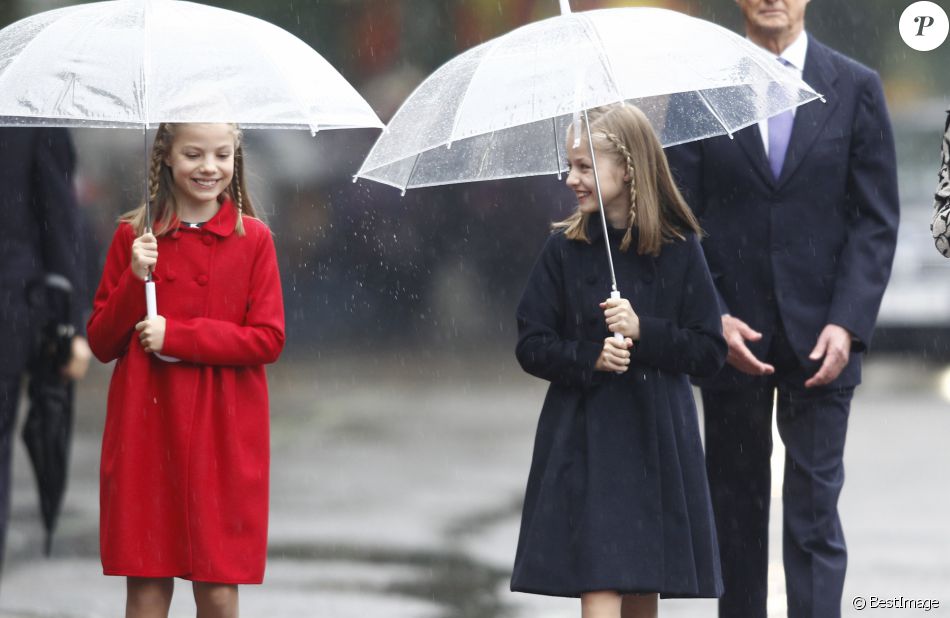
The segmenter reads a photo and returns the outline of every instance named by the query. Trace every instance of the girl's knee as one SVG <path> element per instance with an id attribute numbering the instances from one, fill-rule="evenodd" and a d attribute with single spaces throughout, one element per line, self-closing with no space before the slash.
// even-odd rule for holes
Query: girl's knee
<path id="1" fill-rule="evenodd" d="M 174 584 L 172 578 L 151 578 L 127 577 L 127 607 L 137 616 L 139 612 L 152 610 L 161 611 L 170 605 L 173 592 Z"/>
<path id="2" fill-rule="evenodd" d="M 195 600 L 199 610 L 199 616 L 205 616 L 224 617 L 237 616 L 238 598 L 238 586 L 230 584 L 220 584 L 201 582 L 194 582 L 194 588 Z"/>

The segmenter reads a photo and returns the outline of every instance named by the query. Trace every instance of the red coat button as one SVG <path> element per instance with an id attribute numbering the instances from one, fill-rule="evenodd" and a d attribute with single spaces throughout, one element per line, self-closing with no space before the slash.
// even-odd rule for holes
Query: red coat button
<path id="1" fill-rule="evenodd" d="M 181 237 L 181 231 L 177 229 L 171 234 L 171 238 L 177 240 Z"/>
<path id="2" fill-rule="evenodd" d="M 203 286 L 207 285 L 207 284 L 209 280 L 207 275 L 203 274 L 197 276 L 195 280 L 199 285 Z"/>
<path id="3" fill-rule="evenodd" d="M 214 240 L 210 235 L 204 235 L 201 240 L 205 243 L 203 244 L 209 245 L 213 244 Z"/>

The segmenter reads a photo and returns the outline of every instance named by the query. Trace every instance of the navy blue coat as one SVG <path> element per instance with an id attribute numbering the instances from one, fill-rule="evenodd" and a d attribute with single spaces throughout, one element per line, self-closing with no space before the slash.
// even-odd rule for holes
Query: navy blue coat
<path id="1" fill-rule="evenodd" d="M 609 296 L 610 285 L 599 218 L 593 217 L 589 229 L 592 242 L 570 241 L 560 231 L 549 238 L 532 273 L 517 311 L 519 337 L 516 353 L 523 370 L 551 383 L 541 412 L 524 506 L 520 536 L 511 584 L 511 590 L 561 596 L 577 596 L 586 591 L 610 589 L 622 592 L 660 592 L 667 596 L 714 597 L 721 595 L 719 559 L 695 406 L 687 375 L 712 375 L 721 367 L 726 353 L 714 288 L 696 237 L 664 245 L 659 258 L 635 254 L 636 238 L 628 253 L 618 252 L 622 232 L 611 230 L 618 287 L 640 318 L 642 336 L 633 349 L 631 367 L 622 375 L 593 371 L 608 332 L 599 303 Z"/>
<path id="2" fill-rule="evenodd" d="M 757 125 L 737 132 L 734 141 L 725 136 L 667 149 L 667 156 L 683 194 L 706 231 L 703 248 L 718 291 L 721 311 L 739 318 L 764 335 L 761 340 L 748 345 L 759 359 L 766 355 L 778 323 L 782 324 L 800 362 L 813 373 L 820 365 L 807 359 L 822 329 L 829 323 L 844 327 L 855 336 L 850 362 L 832 386 L 854 386 L 860 382 L 861 353 L 870 345 L 874 323 L 890 273 L 896 242 L 899 212 L 893 137 L 880 80 L 875 72 L 810 38 L 802 78 L 828 100 L 811 102 L 798 108 L 783 169 L 778 179 L 773 178 Z M 727 365 L 714 379 L 700 382 L 715 389 L 744 387 L 752 379 Z"/>
<path id="3" fill-rule="evenodd" d="M 34 330 L 35 308 L 30 306 L 27 296 L 27 287 L 47 273 L 57 273 L 68 278 L 76 290 L 73 322 L 78 332 L 84 332 L 84 322 L 82 318 L 83 254 L 80 243 L 79 213 L 72 185 L 75 157 L 69 133 L 61 128 L 0 128 L 0 213 L 3 223 L 0 227 L 0 344 L 3 348 L 0 358 L 0 375 L 15 376 L 25 371 Z"/>

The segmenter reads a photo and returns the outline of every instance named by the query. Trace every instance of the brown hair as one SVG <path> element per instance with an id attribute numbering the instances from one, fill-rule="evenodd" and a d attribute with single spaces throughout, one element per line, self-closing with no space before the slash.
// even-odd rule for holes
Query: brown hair
<path id="1" fill-rule="evenodd" d="M 632 241 L 632 228 L 635 224 L 639 230 L 638 254 L 659 255 L 662 244 L 685 238 L 687 232 L 702 233 L 699 223 L 674 183 L 663 149 L 649 121 L 640 109 L 630 104 L 621 103 L 592 109 L 587 112 L 595 150 L 614 155 L 617 162 L 626 167 L 626 174 L 630 179 L 630 211 L 626 232 L 620 246 L 621 251 L 627 251 Z M 552 225 L 553 230 L 563 230 L 568 239 L 590 242 L 587 233 L 589 216 L 578 209 L 567 218 Z"/>
<path id="2" fill-rule="evenodd" d="M 154 235 L 159 236 L 170 231 L 174 220 L 181 217 L 181 211 L 173 192 L 173 182 L 171 168 L 164 162 L 171 150 L 178 123 L 161 123 L 157 130 L 151 153 L 148 180 L 148 199 L 152 207 L 151 212 L 154 222 Z M 245 235 L 242 215 L 258 218 L 245 183 L 244 157 L 241 141 L 242 133 L 237 125 L 231 125 L 235 137 L 234 170 L 232 181 L 222 195 L 230 198 L 239 212 L 234 230 L 241 236 Z M 128 222 L 139 236 L 144 233 L 146 226 L 146 212 L 145 203 L 138 207 L 121 215 L 120 222 Z"/>

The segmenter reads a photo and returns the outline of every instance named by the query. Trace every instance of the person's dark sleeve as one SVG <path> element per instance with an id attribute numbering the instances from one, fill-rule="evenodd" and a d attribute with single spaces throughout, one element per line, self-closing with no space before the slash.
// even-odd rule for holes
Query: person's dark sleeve
<path id="1" fill-rule="evenodd" d="M 75 153 L 68 130 L 60 128 L 38 128 L 34 148 L 33 179 L 34 210 L 40 223 L 41 238 L 44 266 L 44 272 L 59 274 L 69 280 L 73 288 L 71 299 L 71 322 L 75 326 L 77 334 L 85 334 L 86 286 L 84 269 L 85 255 L 79 209 L 73 182 L 75 167 Z"/>
<path id="2" fill-rule="evenodd" d="M 836 281 L 827 322 L 847 329 L 856 339 L 855 348 L 863 351 L 870 342 L 880 304 L 889 278 L 896 246 L 899 212 L 895 147 L 881 82 L 876 74 L 870 74 L 864 82 L 853 123 L 847 190 L 848 209 L 852 219 L 846 243 L 840 255 Z"/>
<path id="3" fill-rule="evenodd" d="M 672 175 L 687 204 L 697 218 L 701 221 L 705 211 L 706 202 L 704 198 L 703 167 L 703 141 L 697 141 L 668 148 L 665 151 Z M 730 314 L 729 308 L 718 289 L 714 288 L 720 315 Z"/>
<path id="4" fill-rule="evenodd" d="M 931 223 L 931 231 L 936 249 L 945 257 L 950 258 L 950 112 L 948 112 L 941 148 L 941 161 L 938 171 L 938 180 L 934 198 L 934 211 Z"/>
<path id="5" fill-rule="evenodd" d="M 602 343 L 583 340 L 572 340 L 563 338 L 564 315 L 566 304 L 561 255 L 557 236 L 552 236 L 547 242 L 530 276 L 525 290 L 516 312 L 519 337 L 516 348 L 516 356 L 521 366 L 527 373 L 548 381 L 570 385 L 590 385 L 595 379 L 595 365 L 603 347 Z"/>
<path id="6" fill-rule="evenodd" d="M 679 283 L 683 294 L 679 315 L 667 317 L 640 316 L 640 338 L 631 351 L 631 362 L 653 366 L 668 372 L 686 374 L 697 377 L 707 377 L 716 374 L 724 363 L 727 353 L 727 346 L 721 331 L 721 317 L 717 306 L 716 293 L 698 240 L 692 237 L 689 241 L 688 265 L 683 281 Z"/>

